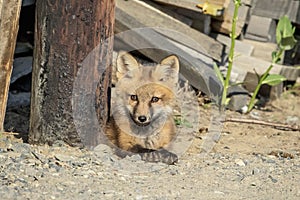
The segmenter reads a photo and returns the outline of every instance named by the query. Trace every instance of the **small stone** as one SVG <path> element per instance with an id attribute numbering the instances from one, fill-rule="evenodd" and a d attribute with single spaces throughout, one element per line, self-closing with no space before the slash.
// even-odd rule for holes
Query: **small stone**
<path id="1" fill-rule="evenodd" d="M 254 186 L 256 186 L 256 184 L 257 183 L 253 182 L 249 185 Z"/>
<path id="2" fill-rule="evenodd" d="M 236 163 L 237 165 L 242 167 L 246 166 L 246 165 L 243 160 L 239 159 L 236 159 L 235 161 L 235 165 Z"/>
<path id="3" fill-rule="evenodd" d="M 252 175 L 255 175 L 260 173 L 260 170 L 258 168 L 254 168 L 252 171 Z"/>
<path id="4" fill-rule="evenodd" d="M 7 143 L 7 151 L 13 151 L 14 149 L 13 150 L 13 146 L 10 142 L 8 145 Z"/>
<path id="5" fill-rule="evenodd" d="M 272 159 L 268 159 L 267 158 L 266 163 L 275 163 L 276 161 Z"/>
<path id="6" fill-rule="evenodd" d="M 267 177 L 270 178 L 273 183 L 277 183 L 278 181 L 278 180 L 274 178 L 270 175 Z"/>
<path id="7" fill-rule="evenodd" d="M 245 114 L 248 110 L 248 106 L 244 105 L 246 106 L 243 106 L 240 110 L 242 114 Z"/>
<path id="8" fill-rule="evenodd" d="M 126 182 L 127 181 L 125 177 L 119 177 L 119 180 Z"/>
<path id="9" fill-rule="evenodd" d="M 189 162 L 186 163 L 186 167 L 187 169 L 191 168 L 192 164 Z"/>
<path id="10" fill-rule="evenodd" d="M 31 146 L 29 144 L 25 143 L 16 143 L 10 146 L 10 147 L 13 151 L 23 153 L 30 153 L 31 151 Z"/>
<path id="11" fill-rule="evenodd" d="M 62 154 L 56 154 L 55 157 L 58 161 L 67 162 L 72 161 L 74 158 L 71 156 L 66 155 Z"/>
<path id="12" fill-rule="evenodd" d="M 28 159 L 33 158 L 33 155 L 29 152 L 24 152 L 26 153 L 21 153 L 20 158 L 23 159 Z"/>
<path id="13" fill-rule="evenodd" d="M 246 159 L 242 161 L 246 164 L 244 165 L 248 165 L 250 162 L 250 161 Z"/>
<path id="14" fill-rule="evenodd" d="M 57 190 L 62 191 L 64 191 L 64 188 L 60 186 L 57 186 Z"/>
<path id="15" fill-rule="evenodd" d="M 170 170 L 170 174 L 173 175 L 174 175 L 178 174 L 178 170 Z"/>
<path id="16" fill-rule="evenodd" d="M 268 163 L 275 163 L 275 160 L 271 158 L 277 158 L 274 156 L 269 156 L 267 157 L 262 157 L 262 161 Z"/>
<path id="17" fill-rule="evenodd" d="M 137 200 L 141 200 L 146 199 L 149 197 L 145 195 L 137 195 L 135 199 Z"/>
<path id="18" fill-rule="evenodd" d="M 216 194 L 224 195 L 226 193 L 219 191 L 214 191 L 215 195 Z"/>
<path id="19" fill-rule="evenodd" d="M 299 122 L 299 118 L 296 116 L 287 116 L 286 121 L 288 124 L 297 124 Z"/>
<path id="20" fill-rule="evenodd" d="M 111 197 L 117 192 L 114 190 L 107 190 L 102 193 L 107 197 Z"/>

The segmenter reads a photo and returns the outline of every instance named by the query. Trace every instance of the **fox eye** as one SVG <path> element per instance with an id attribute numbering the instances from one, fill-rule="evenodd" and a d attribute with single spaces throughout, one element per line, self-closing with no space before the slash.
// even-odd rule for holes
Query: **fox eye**
<path id="1" fill-rule="evenodd" d="M 137 95 L 131 95 L 130 98 L 132 101 L 137 101 L 138 99 Z"/>
<path id="2" fill-rule="evenodd" d="M 157 97 L 152 97 L 151 102 L 154 103 L 159 101 L 159 98 Z"/>

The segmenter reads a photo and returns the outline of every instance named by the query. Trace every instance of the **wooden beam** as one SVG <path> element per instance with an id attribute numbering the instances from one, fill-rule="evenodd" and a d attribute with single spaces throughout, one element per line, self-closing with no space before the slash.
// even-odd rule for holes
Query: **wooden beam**
<path id="1" fill-rule="evenodd" d="M 1 35 L 0 44 L 0 86 L 1 84 L 0 91 L 0 131 L 3 131 L 3 127 L 7 101 L 11 75 L 12 71 L 13 58 L 16 41 L 19 24 L 19 18 L 22 0 L 0 0 L 0 37 Z"/>
<path id="2" fill-rule="evenodd" d="M 29 143 L 41 144 L 45 143 L 52 144 L 56 141 L 61 140 L 73 146 L 80 146 L 84 145 L 91 148 L 99 144 L 101 138 L 100 128 L 104 129 L 108 115 L 108 87 L 110 83 L 109 79 L 112 50 L 112 38 L 114 22 L 114 0 L 89 1 L 63 0 L 37 0 L 36 7 L 35 44 L 34 55 L 32 89 Z M 74 95 L 74 87 L 78 88 Z M 96 119 L 92 114 L 97 114 Z M 106 73 L 101 73 L 106 69 Z M 96 113 L 91 112 L 96 109 Z M 76 117 L 73 112 L 77 113 Z"/>
<path id="3" fill-rule="evenodd" d="M 161 28 L 168 29 L 182 33 L 185 37 L 181 38 L 175 38 L 176 41 L 182 43 L 187 36 L 201 45 L 196 47 L 192 44 L 186 45 L 193 49 L 198 49 L 199 52 L 218 61 L 222 61 L 222 54 L 223 48 L 222 44 L 218 42 L 214 39 L 202 33 L 191 28 L 185 24 L 175 19 L 155 8 L 141 1 L 133 0 L 129 1 L 117 0 L 117 7 L 118 9 L 138 22 L 134 24 L 130 21 L 126 22 L 123 20 L 129 26 L 130 29 L 134 28 L 149 27 L 157 27 Z M 122 20 L 120 18 L 116 20 Z M 123 29 L 119 31 L 125 31 Z M 169 37 L 172 38 L 172 36 Z"/>

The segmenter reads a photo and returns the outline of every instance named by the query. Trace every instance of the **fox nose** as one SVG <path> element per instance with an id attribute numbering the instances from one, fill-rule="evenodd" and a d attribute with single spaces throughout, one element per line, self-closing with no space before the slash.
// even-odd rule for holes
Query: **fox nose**
<path id="1" fill-rule="evenodd" d="M 147 121 L 147 117 L 143 115 L 138 117 L 139 122 L 143 123 Z"/>

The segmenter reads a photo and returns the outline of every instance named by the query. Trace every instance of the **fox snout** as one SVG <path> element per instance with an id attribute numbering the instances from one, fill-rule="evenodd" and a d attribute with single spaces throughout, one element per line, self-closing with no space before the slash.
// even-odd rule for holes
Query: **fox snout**
<path id="1" fill-rule="evenodd" d="M 133 118 L 133 119 L 137 125 L 142 126 L 148 126 L 146 125 L 150 124 L 151 120 L 150 117 L 148 117 L 144 115 L 140 115 Z"/>
<path id="2" fill-rule="evenodd" d="M 138 121 L 142 123 L 145 123 L 147 121 L 147 117 L 144 115 L 140 115 L 142 116 L 138 116 Z"/>
<path id="3" fill-rule="evenodd" d="M 147 126 L 151 121 L 151 108 L 149 104 L 147 103 L 136 101 L 131 104 L 133 107 L 131 115 L 132 118 L 135 123 L 140 126 Z M 135 105 L 132 105 L 133 104 Z"/>

